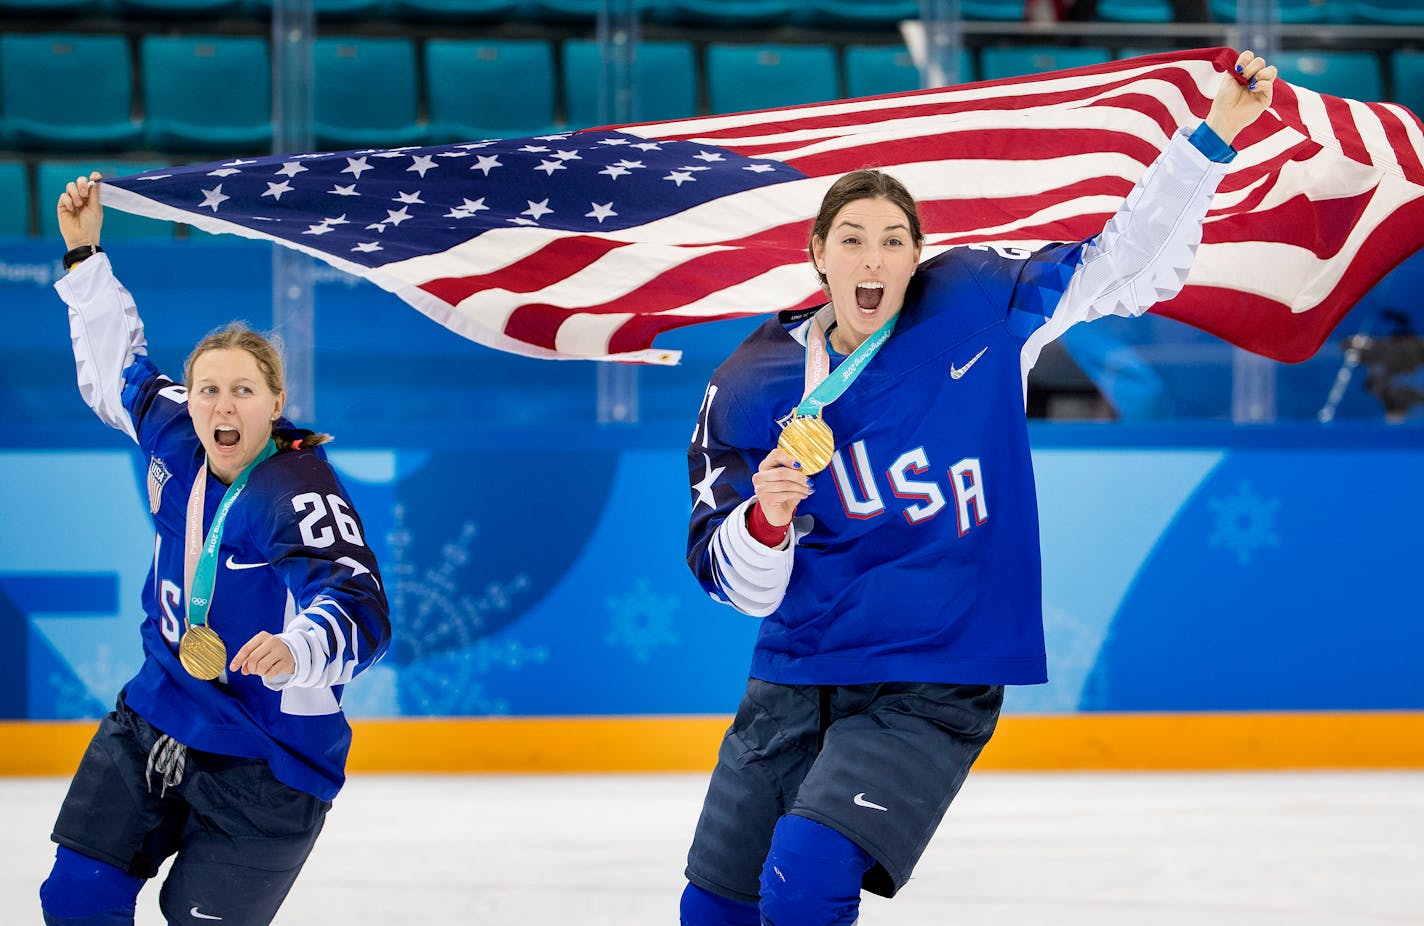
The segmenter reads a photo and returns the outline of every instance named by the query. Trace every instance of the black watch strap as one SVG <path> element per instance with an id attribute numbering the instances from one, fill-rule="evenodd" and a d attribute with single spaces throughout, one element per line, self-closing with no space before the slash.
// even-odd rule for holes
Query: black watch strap
<path id="1" fill-rule="evenodd" d="M 63 265 L 66 272 L 79 263 L 95 254 L 102 252 L 103 248 L 96 244 L 86 244 L 74 248 L 66 252 L 63 258 Z"/>

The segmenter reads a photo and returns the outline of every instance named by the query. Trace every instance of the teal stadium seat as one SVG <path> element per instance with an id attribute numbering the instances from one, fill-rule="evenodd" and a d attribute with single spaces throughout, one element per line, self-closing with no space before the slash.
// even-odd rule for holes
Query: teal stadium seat
<path id="1" fill-rule="evenodd" d="M 548 134 L 556 130 L 553 46 L 545 40 L 499 40 L 429 39 L 425 47 L 425 74 L 431 139 L 436 142 L 458 142 L 492 138 Z"/>
<path id="2" fill-rule="evenodd" d="M 0 34 L 0 112 L 4 115 L 13 144 L 26 150 L 107 151 L 132 148 L 141 138 L 141 125 L 133 116 L 133 70 L 128 42 L 124 36 L 57 33 L 35 34 Z"/>
<path id="3" fill-rule="evenodd" d="M 710 113 L 719 114 L 833 100 L 839 97 L 837 66 L 833 49 L 823 45 L 757 45 L 712 43 L 707 48 L 707 92 Z"/>
<path id="4" fill-rule="evenodd" d="M 67 14 L 96 12 L 106 0 L 0 0 L 0 13 L 11 13 L 28 16 L 61 16 Z"/>
<path id="5" fill-rule="evenodd" d="M 991 80 L 1035 74 L 1102 63 L 1110 60 L 1108 50 L 1098 47 L 1023 46 L 1019 47 L 996 47 L 986 48 L 981 51 L 981 72 L 983 80 Z"/>
<path id="6" fill-rule="evenodd" d="M 69 182 L 96 169 L 106 178 L 124 176 L 166 166 L 162 163 L 119 161 L 100 161 L 92 160 L 41 160 L 36 173 L 36 198 L 39 204 L 40 233 L 44 236 L 58 238 L 59 234 L 54 204 Z M 152 219 L 111 208 L 105 210 L 102 233 L 105 242 L 118 238 L 172 239 L 177 226 L 171 222 Z"/>
<path id="7" fill-rule="evenodd" d="M 598 16 L 604 0 L 525 0 L 525 16 L 539 22 L 554 23 L 592 23 Z M 635 0 L 635 7 L 641 16 L 646 16 L 651 12 L 661 11 L 664 6 L 675 0 Z"/>
<path id="8" fill-rule="evenodd" d="M 1025 19 L 1026 3 L 1021 0 L 960 0 L 960 15 L 965 19 L 995 21 L 1021 21 Z"/>
<path id="9" fill-rule="evenodd" d="M 803 4 L 803 0 L 664 0 L 651 11 L 657 18 L 683 24 L 738 29 L 759 26 L 775 26 L 794 21 Z"/>
<path id="10" fill-rule="evenodd" d="M 150 36 L 141 40 L 142 84 L 146 129 L 150 146 L 158 150 L 248 153 L 269 150 L 272 142 L 271 63 L 266 39 L 260 37 L 204 36 Z"/>
<path id="11" fill-rule="evenodd" d="M 1109 22 L 1161 24 L 1173 21 L 1173 11 L 1167 0 L 1099 0 L 1096 10 L 1098 19 Z"/>
<path id="12" fill-rule="evenodd" d="M 503 20 L 517 18 L 527 5 L 521 0 L 393 0 L 393 10 L 396 16 L 402 19 L 427 20 L 445 20 L 461 22 Z"/>
<path id="13" fill-rule="evenodd" d="M 1379 62 L 1374 53 L 1362 51 L 1337 51 L 1300 50 L 1277 53 L 1274 60 L 1282 78 L 1288 83 L 1305 87 L 1320 93 L 1366 101 L 1379 101 L 1383 99 L 1383 83 Z"/>
<path id="14" fill-rule="evenodd" d="M 402 38 L 322 37 L 313 42 L 314 97 L 314 135 L 318 146 L 334 149 L 396 147 L 424 144 L 428 134 L 418 122 L 418 88 L 414 41 Z"/>
<path id="15" fill-rule="evenodd" d="M 387 8 L 386 0 L 312 0 L 313 13 L 320 20 L 381 19 L 385 13 Z M 271 18 L 272 0 L 250 0 L 253 9 L 258 15 Z"/>
<path id="16" fill-rule="evenodd" d="M 921 85 L 920 74 L 907 48 L 900 46 L 878 45 L 848 45 L 844 51 L 844 68 L 847 97 L 854 98 L 904 92 L 919 89 Z M 961 71 L 964 65 L 961 57 Z"/>
<path id="17" fill-rule="evenodd" d="M 698 112 L 698 83 L 695 51 L 692 43 L 681 41 L 644 41 L 637 46 L 633 69 L 634 91 L 632 122 L 663 121 L 696 116 Z M 613 114 L 602 111 L 599 98 L 602 63 L 598 42 L 571 38 L 562 44 L 563 83 L 566 121 L 570 128 L 579 129 L 618 122 Z"/>
<path id="18" fill-rule="evenodd" d="M 141 17 L 151 16 L 184 18 L 221 16 L 236 13 L 244 6 L 244 0 L 110 0 L 116 13 L 122 16 Z"/>
<path id="19" fill-rule="evenodd" d="M 921 13 L 919 0 L 804 0 L 800 14 L 802 24 L 809 28 L 855 28 L 893 30 L 900 21 L 920 18 Z"/>
<path id="20" fill-rule="evenodd" d="M 1393 89 L 1392 100 L 1412 111 L 1418 117 L 1424 120 L 1424 50 L 1395 50 L 1391 56 L 1391 74 Z"/>
<path id="21" fill-rule="evenodd" d="M 1352 13 L 1349 0 L 1275 0 L 1278 21 L 1282 24 L 1292 24 L 1347 23 L 1351 21 Z M 1209 9 L 1214 21 L 1232 23 L 1237 22 L 1238 0 L 1209 0 Z"/>
<path id="22" fill-rule="evenodd" d="M 25 165 L 18 161 L 0 161 L 0 199 L 5 205 L 0 211 L 0 238 L 25 236 L 29 234 L 32 208 L 29 181 Z"/>
<path id="23" fill-rule="evenodd" d="M 1380 24 L 1398 26 L 1424 26 L 1424 4 L 1417 0 L 1352 0 L 1351 9 L 1353 18 L 1357 23 Z"/>

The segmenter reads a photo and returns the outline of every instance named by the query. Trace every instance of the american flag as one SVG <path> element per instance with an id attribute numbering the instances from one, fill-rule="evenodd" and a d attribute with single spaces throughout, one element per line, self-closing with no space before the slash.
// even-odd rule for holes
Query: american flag
<path id="1" fill-rule="evenodd" d="M 866 166 L 884 168 L 903 181 L 921 204 L 927 257 L 948 247 L 987 242 L 1024 246 L 1086 238 L 1100 229 L 1178 127 L 1202 119 L 1235 52 L 1225 48 L 1163 54 L 1038 75 L 849 101 L 445 146 L 284 155 L 160 170 L 107 181 L 103 201 L 126 211 L 279 243 L 371 280 L 452 330 L 487 346 L 533 357 L 674 364 L 678 352 L 653 347 L 657 334 L 680 326 L 815 305 L 824 300 L 805 253 L 811 220 L 827 187 L 841 173 Z M 1360 296 L 1424 242 L 1424 126 L 1404 107 L 1325 96 L 1278 80 L 1272 109 L 1236 139 L 1239 155 L 1207 215 L 1202 246 L 1184 291 L 1153 311 L 1190 323 L 1255 353 L 1290 362 L 1310 357 Z"/>

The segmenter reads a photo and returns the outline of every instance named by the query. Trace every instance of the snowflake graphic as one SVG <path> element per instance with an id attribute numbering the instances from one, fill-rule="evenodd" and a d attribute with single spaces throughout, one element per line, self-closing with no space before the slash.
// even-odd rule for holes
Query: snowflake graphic
<path id="1" fill-rule="evenodd" d="M 1275 528 L 1275 516 L 1280 506 L 1279 498 L 1262 496 L 1255 493 L 1249 482 L 1242 481 L 1231 496 L 1211 500 L 1209 504 L 1216 521 L 1209 541 L 1212 546 L 1224 547 L 1234 554 L 1239 564 L 1248 565 L 1257 551 L 1264 547 L 1279 546 L 1280 540 Z"/>
<path id="2" fill-rule="evenodd" d="M 396 504 L 394 511 L 395 525 L 387 538 L 393 551 L 392 563 L 386 570 L 393 636 L 392 662 L 406 664 L 439 653 L 461 650 L 472 646 L 489 631 L 487 616 L 509 610 L 515 595 L 530 588 L 530 579 L 521 573 L 504 582 L 491 582 L 477 595 L 463 593 L 456 575 L 471 559 L 470 547 L 478 534 L 478 525 L 465 521 L 457 538 L 443 546 L 440 565 L 421 572 L 405 555 L 414 539 L 405 522 L 405 506 Z"/>
<path id="3" fill-rule="evenodd" d="M 92 696 L 82 682 L 77 681 L 73 676 L 53 671 L 49 677 L 49 688 L 53 692 L 52 717 L 60 720 L 93 718 L 103 716 L 106 712 L 105 708 Z"/>
<path id="4" fill-rule="evenodd" d="M 491 641 L 486 634 L 501 628 L 505 622 L 493 618 L 511 609 L 515 596 L 530 589 L 530 579 L 522 572 L 505 581 L 489 583 L 476 594 L 465 593 L 459 583 L 458 571 L 471 562 L 471 547 L 479 532 L 475 522 L 463 522 L 458 537 L 441 548 L 440 564 L 422 571 L 406 555 L 415 538 L 405 523 L 405 506 L 397 505 L 394 510 L 394 526 L 387 538 L 394 554 L 386 571 L 393 635 L 391 663 L 399 668 L 397 684 L 399 709 L 406 715 L 476 715 L 509 714 L 511 705 L 503 698 L 488 691 L 485 677 L 495 670 L 516 671 L 528 665 L 548 662 L 548 650 L 541 646 L 528 647 L 516 640 Z"/>
<path id="5" fill-rule="evenodd" d="M 613 613 L 612 628 L 604 639 L 609 646 L 623 646 L 631 650 L 636 663 L 643 664 L 647 662 L 652 652 L 662 646 L 676 644 L 679 639 L 672 626 L 672 618 L 679 606 L 676 596 L 662 596 L 653 592 L 647 579 L 639 578 L 630 591 L 620 596 L 605 598 L 605 606 Z"/>
<path id="6" fill-rule="evenodd" d="M 74 676 L 50 673 L 50 690 L 54 692 L 53 715 L 59 719 L 93 718 L 103 716 L 107 710 L 101 702 L 101 698 L 114 696 L 135 672 L 135 666 L 121 664 L 115 661 L 107 644 L 101 644 L 96 648 L 94 659 L 70 665 Z M 97 698 L 92 692 L 102 692 Z"/>

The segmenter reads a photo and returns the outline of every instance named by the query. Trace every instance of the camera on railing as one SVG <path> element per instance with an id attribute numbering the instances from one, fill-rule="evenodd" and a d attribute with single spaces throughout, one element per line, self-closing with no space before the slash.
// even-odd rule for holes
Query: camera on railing
<path id="1" fill-rule="evenodd" d="M 1408 316 L 1398 312 L 1386 311 L 1381 318 L 1391 327 L 1390 333 L 1379 336 L 1359 333 L 1346 338 L 1342 344 L 1347 364 L 1366 367 L 1365 388 L 1382 403 L 1387 421 L 1396 422 L 1403 420 L 1414 405 L 1424 404 L 1424 391 L 1414 384 L 1401 380 L 1424 365 L 1424 338 L 1414 333 Z"/>

